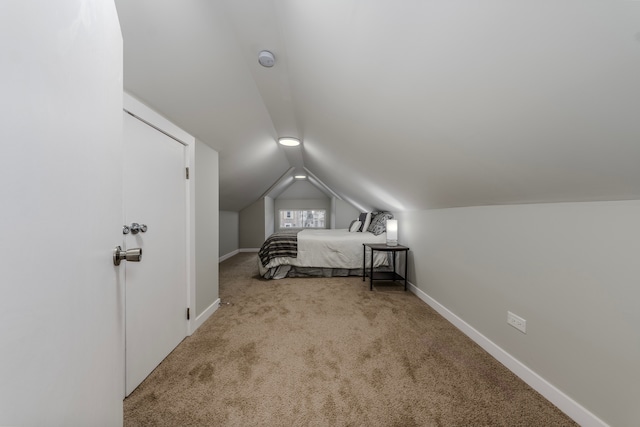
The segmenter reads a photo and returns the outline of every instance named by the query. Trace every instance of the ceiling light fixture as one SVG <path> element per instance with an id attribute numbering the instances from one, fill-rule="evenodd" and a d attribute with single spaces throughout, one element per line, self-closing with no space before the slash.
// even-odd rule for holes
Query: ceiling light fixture
<path id="1" fill-rule="evenodd" d="M 297 179 L 305 179 L 308 177 L 305 175 L 295 175 L 294 178 Z"/>
<path id="2" fill-rule="evenodd" d="M 260 52 L 259 51 L 258 60 L 259 64 L 265 67 L 269 68 L 274 66 L 275 62 L 275 57 L 270 51 L 264 50 Z"/>
<path id="3" fill-rule="evenodd" d="M 292 147 L 300 145 L 300 140 L 296 138 L 290 137 L 284 137 L 278 139 L 279 144 L 283 145 L 284 146 Z"/>

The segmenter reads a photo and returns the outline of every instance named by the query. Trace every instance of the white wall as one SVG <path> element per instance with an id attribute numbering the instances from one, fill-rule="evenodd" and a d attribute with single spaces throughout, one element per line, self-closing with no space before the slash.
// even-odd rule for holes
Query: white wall
<path id="1" fill-rule="evenodd" d="M 240 211 L 239 216 L 239 243 L 241 249 L 251 249 L 260 248 L 265 239 L 265 202 L 262 198 Z"/>
<path id="2" fill-rule="evenodd" d="M 329 228 L 334 229 L 336 229 L 336 219 L 335 215 L 336 211 L 336 206 L 337 198 L 335 197 L 330 198 L 331 214 L 330 224 Z"/>
<path id="3" fill-rule="evenodd" d="M 0 152 L 0 324 L 0 426 L 122 426 L 122 400 L 124 389 L 123 266 L 113 266 L 111 251 L 123 241 L 122 173 L 123 169 L 122 120 L 122 39 L 114 4 L 108 1 L 68 1 L 31 0 L 0 2 L 0 113 L 2 117 Z"/>
<path id="4" fill-rule="evenodd" d="M 195 180 L 195 216 L 196 264 L 196 302 L 195 313 L 197 317 L 217 302 L 218 295 L 219 221 L 218 153 L 207 145 L 196 140 L 195 151 L 195 164 L 193 176 Z"/>
<path id="5" fill-rule="evenodd" d="M 279 199 L 321 199 L 328 198 L 326 194 L 317 188 L 317 187 L 306 180 L 296 180 L 279 195 L 276 197 Z"/>
<path id="6" fill-rule="evenodd" d="M 264 218 L 265 224 L 265 228 L 264 237 L 265 239 L 275 232 L 275 215 L 274 206 L 275 200 L 267 195 L 264 199 L 265 219 Z"/>
<path id="7" fill-rule="evenodd" d="M 331 199 L 311 183 L 305 180 L 301 180 L 293 183 L 275 199 L 274 208 L 274 230 L 279 230 L 279 210 L 284 209 L 325 209 L 326 213 L 325 222 L 326 228 L 330 228 L 332 221 L 332 206 Z"/>
<path id="8" fill-rule="evenodd" d="M 219 244 L 219 254 L 221 257 L 232 253 L 240 248 L 239 243 L 239 213 L 230 211 L 219 211 L 219 235 L 220 239 Z"/>
<path id="9" fill-rule="evenodd" d="M 350 224 L 353 220 L 358 218 L 360 211 L 347 202 L 336 198 L 334 198 L 335 202 L 335 228 L 340 229 L 348 228 Z"/>
<path id="10" fill-rule="evenodd" d="M 410 247 L 410 281 L 420 289 L 575 401 L 609 424 L 619 426 L 637 425 L 640 415 L 640 308 L 640 201 L 567 203 L 477 207 L 398 213 L 400 242 Z M 507 309 L 526 319 L 528 332 L 524 334 L 506 324 Z"/>

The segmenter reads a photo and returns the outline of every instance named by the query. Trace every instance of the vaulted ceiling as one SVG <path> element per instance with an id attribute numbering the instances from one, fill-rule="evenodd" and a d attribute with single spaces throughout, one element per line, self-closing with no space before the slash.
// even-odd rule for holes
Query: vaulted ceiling
<path id="1" fill-rule="evenodd" d="M 462 206 L 541 202 L 640 199 L 640 1 L 443 0 L 116 0 L 124 41 L 124 89 L 220 153 L 220 209 L 238 211 L 259 198 L 288 171 L 307 169 L 315 178 L 358 207 L 397 211 Z M 259 66 L 256 55 L 263 49 L 273 52 L 277 61 L 272 69 Z M 304 142 L 301 148 L 289 149 L 276 145 L 278 136 L 296 136 Z"/>

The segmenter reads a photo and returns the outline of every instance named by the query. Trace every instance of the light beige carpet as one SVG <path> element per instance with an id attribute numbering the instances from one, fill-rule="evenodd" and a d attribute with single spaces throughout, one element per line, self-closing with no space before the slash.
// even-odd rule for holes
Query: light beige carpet
<path id="1" fill-rule="evenodd" d="M 220 298 L 232 305 L 224 305 L 192 336 L 185 339 L 125 401 L 125 426 L 486 426 L 575 426 L 572 421 L 414 295 L 403 291 L 401 285 L 389 286 L 377 285 L 373 293 L 360 278 L 306 278 L 265 281 L 257 276 L 256 254 L 240 254 L 220 264 Z"/>

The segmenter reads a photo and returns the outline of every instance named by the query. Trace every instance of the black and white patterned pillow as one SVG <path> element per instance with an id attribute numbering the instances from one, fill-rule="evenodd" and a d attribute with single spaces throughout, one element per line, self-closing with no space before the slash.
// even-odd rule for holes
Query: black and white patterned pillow
<path id="1" fill-rule="evenodd" d="M 388 212 L 377 212 L 372 214 L 372 219 L 370 224 L 368 228 L 368 231 L 375 235 L 379 235 L 386 231 L 386 221 L 393 218 L 392 214 Z"/>
<path id="2" fill-rule="evenodd" d="M 361 222 L 361 226 L 359 230 L 357 230 L 361 232 L 363 231 L 367 231 L 370 223 L 371 217 L 371 213 L 363 212 L 364 213 L 360 213 L 358 220 Z"/>

